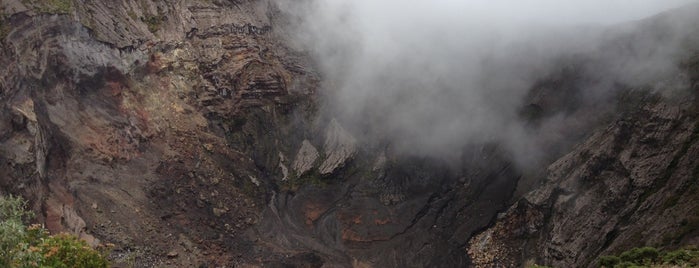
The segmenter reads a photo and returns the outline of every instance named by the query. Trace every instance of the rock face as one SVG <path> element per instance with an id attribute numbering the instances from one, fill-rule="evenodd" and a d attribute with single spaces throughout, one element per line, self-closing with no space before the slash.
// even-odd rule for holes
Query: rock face
<path id="1" fill-rule="evenodd" d="M 699 188 L 696 183 L 699 178 L 699 165 L 696 160 L 699 156 L 699 104 L 696 97 L 699 92 L 699 58 L 695 47 L 681 65 L 688 83 L 678 88 L 664 88 L 657 92 L 632 91 L 619 96 L 618 117 L 605 126 L 596 128 L 583 142 L 548 166 L 545 179 L 520 198 L 507 210 L 498 216 L 491 226 L 473 237 L 469 242 L 467 249 L 475 267 L 521 266 L 535 263 L 557 267 L 596 267 L 600 255 L 614 255 L 634 247 L 650 246 L 662 248 L 675 248 L 699 243 Z M 694 6 L 676 14 L 660 16 L 644 23 L 651 28 L 668 28 L 669 17 L 696 14 L 699 6 Z M 693 23 L 683 26 L 695 34 L 687 35 L 688 43 L 695 44 L 699 26 L 695 19 Z M 647 30 L 635 35 L 635 40 L 658 37 Z"/>
<path id="2" fill-rule="evenodd" d="M 699 79 L 699 59 L 692 58 L 682 65 L 692 82 L 672 99 L 655 92 L 621 94 L 614 100 L 624 105 L 610 108 L 575 103 L 585 84 L 569 77 L 579 69 L 542 78 L 540 85 L 534 85 L 523 111 L 530 110 L 532 126 L 564 109 L 571 122 L 561 133 L 575 137 L 548 141 L 551 164 L 546 172 L 521 172 L 498 144 L 475 144 L 464 147 L 459 158 L 450 161 L 393 153 L 390 141 L 361 142 L 330 116 L 319 115 L 316 101 L 319 78 L 307 56 L 285 45 L 281 14 L 270 1 L 29 1 L 5 0 L 0 18 L 0 183 L 0 192 L 23 195 L 51 232 L 70 231 L 93 243 L 115 243 L 112 261 L 117 265 L 132 263 L 138 267 L 425 267 L 512 266 L 530 261 L 564 267 L 593 265 L 596 256 L 641 244 L 678 246 L 697 243 L 697 153 L 697 86 Z M 570 144 L 583 141 L 571 150 Z"/>
<path id="3" fill-rule="evenodd" d="M 294 170 L 298 176 L 302 176 L 309 171 L 314 167 L 315 163 L 319 156 L 319 154 L 317 150 L 308 140 L 304 140 L 301 145 L 300 149 L 296 155 L 293 165 Z"/>
<path id="4" fill-rule="evenodd" d="M 575 149 L 549 166 L 547 178 L 543 184 L 527 194 L 500 217 L 494 226 L 470 240 L 469 252 L 478 266 L 489 267 L 496 265 L 517 266 L 529 260 L 558 267 L 576 267 L 595 266 L 599 254 L 607 255 L 643 245 L 656 246 L 696 244 L 699 231 L 696 227 L 699 213 L 699 196 L 697 190 L 699 146 L 699 120 L 696 104 L 691 102 L 677 103 L 651 102 L 594 134 Z"/>
<path id="5" fill-rule="evenodd" d="M 281 252 L 292 252 L 300 250 L 317 256 L 330 266 L 348 267 L 354 264 L 372 267 L 466 267 L 469 262 L 462 246 L 473 233 L 485 226 L 498 211 L 504 209 L 516 186 L 518 175 L 510 163 L 505 160 L 495 146 L 479 146 L 467 149 L 470 153 L 462 161 L 462 168 L 454 171 L 444 163 L 430 159 L 389 155 L 390 163 L 379 169 L 373 170 L 374 160 L 379 156 L 357 151 L 355 159 L 346 163 L 346 169 L 339 170 L 323 185 L 311 184 L 292 192 L 282 191 L 273 195 L 259 225 L 254 228 L 261 239 L 278 247 Z M 358 169 L 362 172 L 351 172 Z"/>
<path id="6" fill-rule="evenodd" d="M 3 193 L 21 194 L 30 201 L 39 218 L 53 232 L 70 231 L 96 243 L 100 241 L 116 244 L 115 264 L 132 259 L 140 267 L 159 266 L 196 267 L 200 265 L 231 266 L 256 260 L 254 254 L 237 255 L 249 251 L 250 241 L 238 236 L 258 220 L 272 178 L 281 178 L 276 139 L 297 145 L 304 137 L 291 138 L 290 127 L 280 120 L 296 105 L 306 107 L 306 96 L 314 91 L 316 77 L 303 56 L 282 46 L 271 33 L 273 8 L 265 1 L 222 2 L 218 1 L 10 1 L 2 1 L 0 63 L 4 67 L 0 77 L 0 185 Z M 180 258 L 170 260 L 164 257 L 172 250 L 180 253 Z M 256 141 L 264 157 L 252 152 Z M 256 139 L 264 131 L 266 139 Z"/>
<path id="7" fill-rule="evenodd" d="M 354 156 L 357 150 L 357 143 L 354 137 L 349 133 L 334 119 L 333 119 L 327 129 L 325 134 L 326 136 L 324 146 L 325 161 L 320 165 L 319 169 L 321 174 L 325 175 L 333 173 L 336 169 L 341 167 L 350 159 Z"/>

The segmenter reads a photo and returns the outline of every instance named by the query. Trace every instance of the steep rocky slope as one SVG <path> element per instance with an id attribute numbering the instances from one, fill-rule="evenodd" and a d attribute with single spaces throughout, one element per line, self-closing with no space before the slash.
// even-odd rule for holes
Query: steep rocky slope
<path id="1" fill-rule="evenodd" d="M 277 43 L 272 37 L 267 4 L 244 2 L 60 1 L 3 1 L 2 81 L 0 91 L 2 110 L 0 121 L 0 176 L 4 191 L 21 194 L 30 200 L 50 230 L 74 232 L 95 243 L 101 241 L 117 244 L 116 262 L 135 262 L 137 266 L 170 263 L 175 266 L 193 266 L 202 263 L 228 266 L 247 252 L 245 239 L 235 238 L 246 228 L 258 221 L 270 180 L 280 179 L 256 165 L 264 165 L 267 157 L 278 158 L 277 146 L 301 141 L 289 134 L 292 107 L 311 100 L 316 75 L 306 69 L 304 60 Z M 167 260 L 166 253 L 179 254 L 179 258 Z M 293 115 L 303 118 L 303 111 Z M 261 150 L 263 155 L 252 155 Z"/>
<path id="2" fill-rule="evenodd" d="M 616 121 L 605 129 L 597 131 L 585 142 L 549 166 L 545 181 L 518 201 L 498 218 L 494 226 L 479 234 L 470 241 L 469 251 L 475 263 L 484 266 L 498 265 L 513 266 L 529 261 L 551 265 L 555 267 L 594 266 L 597 255 L 615 253 L 634 247 L 645 246 L 672 247 L 697 244 L 698 221 L 697 180 L 699 176 L 697 164 L 698 140 L 696 102 L 668 103 L 656 99 L 643 104 L 626 117 Z"/>
<path id="3" fill-rule="evenodd" d="M 598 256 L 613 255 L 635 247 L 650 246 L 671 249 L 699 244 L 699 189 L 697 183 L 699 179 L 699 114 L 697 96 L 699 92 L 699 58 L 697 52 L 698 24 L 696 20 L 682 20 L 690 23 L 680 26 L 689 31 L 687 35 L 682 37 L 686 50 L 677 65 L 681 67 L 680 84 L 666 83 L 652 90 L 638 88 L 626 91 L 616 98 L 619 102 L 618 115 L 607 125 L 596 128 L 586 140 L 548 166 L 544 180 L 497 217 L 493 225 L 478 234 L 470 240 L 467 250 L 476 267 L 512 267 L 536 263 L 559 267 L 597 267 Z M 664 40 L 668 31 L 677 30 L 678 24 L 673 24 L 677 17 L 688 16 L 695 17 L 699 8 L 693 5 L 684 10 L 662 15 L 641 23 L 640 30 L 627 35 L 616 36 L 614 40 L 633 40 L 640 43 L 649 39 Z M 626 51 L 615 51 L 613 45 L 604 47 L 612 50 L 609 55 Z"/>
<path id="4" fill-rule="evenodd" d="M 596 59 L 573 59 L 572 69 L 554 70 L 533 87 L 523 107 L 523 120 L 530 120 L 534 129 L 541 120 L 564 112 L 569 123 L 545 149 L 552 163 L 544 177 L 536 167 L 520 171 L 499 144 L 475 144 L 462 148 L 460 158 L 448 160 L 398 154 L 388 140 L 360 141 L 338 121 L 318 108 L 317 98 L 321 78 L 308 56 L 286 45 L 282 14 L 269 1 L 28 1 L 8 0 L 2 2 L 0 73 L 0 190 L 25 196 L 51 232 L 70 231 L 94 243 L 115 243 L 112 259 L 118 265 L 187 267 L 254 266 L 277 267 L 463 267 L 472 264 L 510 266 L 531 260 L 563 266 L 590 265 L 599 254 L 621 250 L 635 244 L 682 245 L 696 243 L 696 107 L 697 59 L 693 58 L 683 65 L 693 84 L 666 97 L 662 92 L 627 90 L 604 102 L 584 102 L 580 94 L 595 76 L 577 75 Z M 635 39 L 611 43 L 623 48 Z M 585 139 L 572 152 L 569 146 Z"/>

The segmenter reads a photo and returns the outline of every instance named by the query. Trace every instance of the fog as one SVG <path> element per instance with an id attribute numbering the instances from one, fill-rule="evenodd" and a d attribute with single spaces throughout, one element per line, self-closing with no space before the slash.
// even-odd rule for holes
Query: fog
<path id="1" fill-rule="evenodd" d="M 308 0 L 304 1 L 276 0 L 279 9 L 291 18 L 285 34 L 296 47 L 311 54 L 323 78 L 322 90 L 325 112 L 333 115 L 358 138 L 366 142 L 381 140 L 390 141 L 397 151 L 422 155 L 457 155 L 464 145 L 484 143 L 499 143 L 521 165 L 531 164 L 543 154 L 541 147 L 549 142 L 565 139 L 565 132 L 555 131 L 566 126 L 569 115 L 562 114 L 549 117 L 535 128 L 521 119 L 521 111 L 528 93 L 537 80 L 561 69 L 563 59 L 573 57 L 589 58 L 597 66 L 586 71 L 592 82 L 586 84 L 585 101 L 599 101 L 609 97 L 614 90 L 613 84 L 623 83 L 632 86 L 649 86 L 677 78 L 676 62 L 685 33 L 681 22 L 692 14 L 670 22 L 674 26 L 663 30 L 663 38 L 642 38 L 630 43 L 629 48 L 603 49 L 615 35 L 634 32 L 636 24 L 630 22 L 696 1 L 638 0 L 594 0 L 580 1 L 540 0 L 519 1 L 491 0 L 462 1 L 452 0 Z"/>

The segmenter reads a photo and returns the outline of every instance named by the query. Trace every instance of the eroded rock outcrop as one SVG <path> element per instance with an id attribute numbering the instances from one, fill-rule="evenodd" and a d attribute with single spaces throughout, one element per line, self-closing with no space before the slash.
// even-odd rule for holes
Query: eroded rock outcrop
<path id="1" fill-rule="evenodd" d="M 699 146 L 699 121 L 696 104 L 692 101 L 676 102 L 651 97 L 625 116 L 604 129 L 596 132 L 574 150 L 549 166 L 546 180 L 500 216 L 495 225 L 471 239 L 468 252 L 478 267 L 517 266 L 527 262 L 545 264 L 557 267 L 595 267 L 597 256 L 615 253 L 643 245 L 654 246 L 691 245 L 698 243 L 696 226 L 699 209 L 699 197 L 697 190 Z"/>
<path id="2" fill-rule="evenodd" d="M 319 156 L 319 154 L 317 150 L 308 140 L 304 140 L 301 145 L 296 156 L 293 164 L 293 168 L 297 175 L 298 176 L 302 176 L 313 168 Z"/>
<path id="3" fill-rule="evenodd" d="M 337 169 L 345 165 L 346 162 L 354 156 L 357 151 L 357 140 L 339 124 L 334 118 L 327 128 L 325 134 L 325 142 L 323 147 L 324 153 L 324 162 L 320 165 L 319 170 L 321 174 L 325 175 L 333 173 Z"/>

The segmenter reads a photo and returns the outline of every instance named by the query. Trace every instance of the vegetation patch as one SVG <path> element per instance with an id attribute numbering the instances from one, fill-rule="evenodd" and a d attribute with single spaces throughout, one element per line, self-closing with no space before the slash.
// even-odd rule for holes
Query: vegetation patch
<path id="1" fill-rule="evenodd" d="M 281 183 L 281 189 L 283 190 L 295 192 L 302 186 L 308 184 L 320 187 L 323 187 L 327 185 L 327 183 L 322 177 L 318 171 L 315 169 L 307 173 L 302 176 L 293 176 L 286 181 Z"/>
<path id="2" fill-rule="evenodd" d="M 661 251 L 652 247 L 643 247 L 639 248 L 635 248 L 624 252 L 617 256 L 603 256 L 599 258 L 599 263 L 600 267 L 612 268 L 643 267 L 695 267 L 699 266 L 699 252 L 696 248 L 680 249 L 672 251 Z"/>
<path id="3" fill-rule="evenodd" d="M 137 21 L 138 17 L 134 11 L 130 10 L 126 12 L 128 13 L 127 14 L 132 20 Z"/>
<path id="4" fill-rule="evenodd" d="M 70 13 L 73 9 L 73 5 L 72 0 L 22 0 L 22 3 L 40 13 L 59 14 L 66 14 Z"/>
<path id="5" fill-rule="evenodd" d="M 154 33 L 160 30 L 161 27 L 164 20 L 164 16 L 156 15 L 149 15 L 141 18 L 142 21 L 147 24 L 148 28 L 151 33 Z"/>
<path id="6" fill-rule="evenodd" d="M 32 218 L 33 214 L 25 210 L 26 202 L 20 198 L 12 196 L 8 197 L 0 197 L 0 267 L 56 267 L 95 268 L 108 267 L 108 262 L 105 258 L 105 254 L 92 248 L 84 241 L 72 235 L 67 234 L 49 235 L 47 230 L 40 225 L 36 224 L 27 227 L 24 223 Z"/>
<path id="7" fill-rule="evenodd" d="M 5 20 L 4 16 L 2 17 L 0 17 L 0 41 L 4 40 L 10 32 L 10 28 L 8 24 Z"/>

